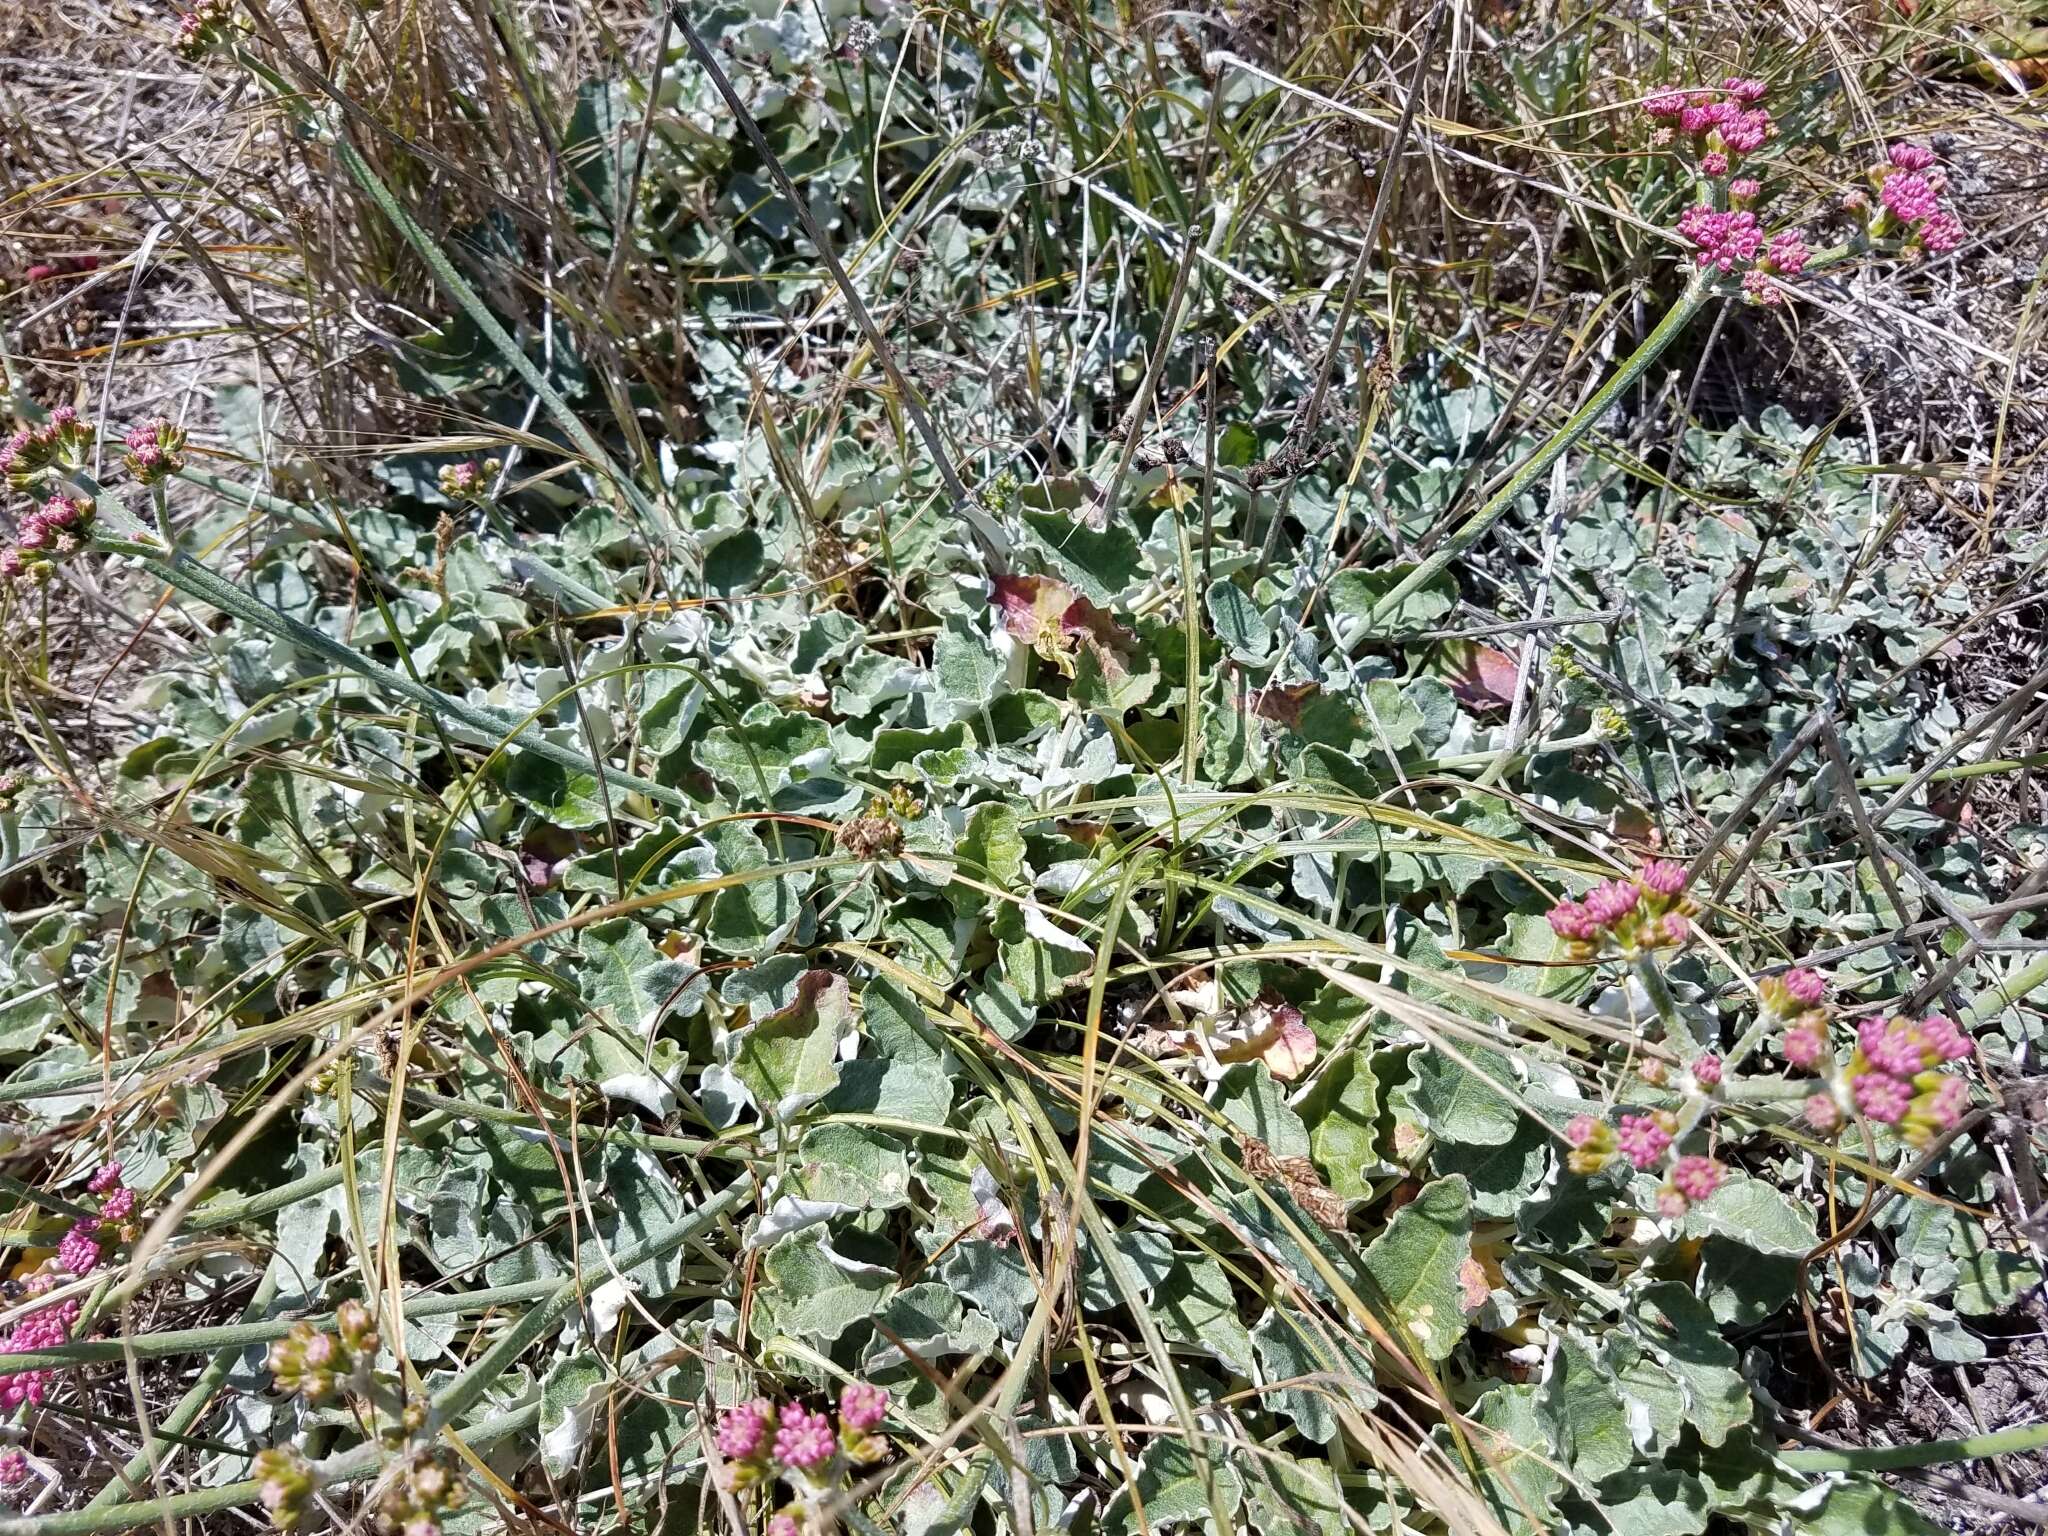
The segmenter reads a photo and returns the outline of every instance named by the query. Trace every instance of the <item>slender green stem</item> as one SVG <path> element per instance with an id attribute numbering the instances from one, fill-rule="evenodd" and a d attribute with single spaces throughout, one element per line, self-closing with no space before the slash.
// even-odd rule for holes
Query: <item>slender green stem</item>
<path id="1" fill-rule="evenodd" d="M 1846 1471 L 1877 1471 L 1919 1467 L 2048 1449 L 2048 1421 L 1972 1436 L 1902 1445 L 1841 1448 L 1811 1448 L 1781 1452 L 1778 1459 L 1795 1470 L 1807 1473 Z"/>
<path id="2" fill-rule="evenodd" d="M 1921 779 L 1922 783 L 1945 783 L 2040 767 L 2048 766 L 2048 752 L 2038 752 L 2019 757 L 1975 762 L 1937 770 Z M 1902 770 L 1861 776 L 1856 783 L 1863 788 L 1895 788 L 1915 779 L 1915 771 Z"/>
<path id="3" fill-rule="evenodd" d="M 222 498 L 270 515 L 284 521 L 305 526 L 332 537 L 340 537 L 340 529 L 330 514 L 314 505 L 295 503 L 223 478 L 199 467 L 188 466 L 174 472 L 174 477 L 214 493 Z"/>
<path id="4" fill-rule="evenodd" d="M 2032 962 L 2004 981 L 1978 994 L 1963 1012 L 1963 1023 L 1979 1024 L 1995 1016 L 2012 1004 L 2048 983 L 2048 956 Z"/>
<path id="5" fill-rule="evenodd" d="M 85 1506 L 89 1510 L 113 1504 L 122 1495 L 154 1481 L 159 1460 L 166 1445 L 178 1443 L 212 1401 L 242 1353 L 244 1346 L 219 1350 L 201 1371 L 193 1386 L 155 1428 L 141 1450 L 131 1457 L 117 1477 L 106 1482 Z M 256 1292 L 243 1313 L 243 1325 L 261 1320 L 275 1297 L 283 1262 L 274 1259 L 265 1271 Z"/>
<path id="6" fill-rule="evenodd" d="M 1812 1078 L 1742 1078 L 1724 1082 L 1720 1095 L 1731 1102 L 1754 1103 L 1786 1102 L 1810 1097 L 1820 1085 L 1820 1080 Z"/>
<path id="7" fill-rule="evenodd" d="M 254 1503 L 260 1492 L 260 1483 L 250 1480 L 155 1499 L 105 1505 L 45 1516 L 0 1519 L 0 1536 L 101 1536 L 167 1521 L 175 1521 Z M 539 1420 L 540 1404 L 536 1402 L 462 1431 L 464 1442 L 474 1448 L 493 1444 L 532 1428 Z M 379 1471 L 384 1453 L 380 1446 L 366 1445 L 322 1465 L 322 1482 L 329 1486 L 363 1480 Z"/>
<path id="8" fill-rule="evenodd" d="M 1688 1063 L 1700 1053 L 1700 1045 L 1676 1004 L 1652 953 L 1638 953 L 1630 962 L 1632 972 L 1648 997 L 1664 1028 L 1666 1040 Z"/>
<path id="9" fill-rule="evenodd" d="M 1519 496 L 1563 453 L 1587 434 L 1647 369 L 1672 344 L 1711 294 L 1711 283 L 1697 278 L 1617 371 L 1575 414 L 1513 473 L 1505 485 L 1458 528 L 1438 550 L 1420 563 L 1375 604 L 1370 621 L 1375 628 L 1389 624 L 1403 601 L 1442 573 L 1511 509 Z"/>

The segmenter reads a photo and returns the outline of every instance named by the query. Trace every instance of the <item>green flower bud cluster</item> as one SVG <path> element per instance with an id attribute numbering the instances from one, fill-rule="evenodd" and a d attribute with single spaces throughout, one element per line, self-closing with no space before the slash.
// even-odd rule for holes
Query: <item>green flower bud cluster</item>
<path id="1" fill-rule="evenodd" d="M 267 1362 L 279 1390 L 300 1396 L 315 1404 L 326 1401 L 344 1389 L 357 1392 L 366 1389 L 379 1342 L 369 1311 L 360 1301 L 343 1301 L 336 1313 L 336 1334 L 319 1333 L 309 1322 L 297 1323 L 288 1335 L 272 1344 Z"/>
<path id="2" fill-rule="evenodd" d="M 406 1462 L 400 1475 L 388 1484 L 378 1504 L 378 1514 L 386 1529 L 398 1536 L 440 1536 L 442 1518 L 462 1506 L 468 1493 L 461 1474 L 451 1452 L 437 1448 L 415 1451 Z"/>
<path id="3" fill-rule="evenodd" d="M 276 1529 L 289 1531 L 296 1527 L 317 1486 L 314 1468 L 294 1446 L 268 1448 L 258 1453 L 253 1464 L 254 1474 L 260 1485 L 259 1498 Z"/>

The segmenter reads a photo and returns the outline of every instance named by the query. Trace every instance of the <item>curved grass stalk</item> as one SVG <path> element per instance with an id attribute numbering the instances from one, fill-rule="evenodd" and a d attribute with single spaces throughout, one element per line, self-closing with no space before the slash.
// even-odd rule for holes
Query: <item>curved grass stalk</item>
<path id="1" fill-rule="evenodd" d="M 437 281 L 455 300 L 527 386 L 533 390 L 563 432 L 592 465 L 613 482 L 641 515 L 672 530 L 672 523 L 611 456 L 510 335 L 432 237 L 411 216 L 384 182 L 341 134 L 333 133 L 330 141 L 345 170 L 371 198 L 385 218 L 426 263 Z"/>
<path id="2" fill-rule="evenodd" d="M 116 1478 L 105 1483 L 85 1506 L 89 1510 L 114 1504 L 122 1491 L 139 1487 L 147 1478 L 153 1485 L 165 1446 L 186 1433 L 213 1401 L 243 1350 L 239 1346 L 220 1349 L 208 1362 L 186 1394 L 148 1435 L 142 1448 L 130 1458 Z M 261 1320 L 275 1295 L 282 1270 L 275 1261 L 264 1272 L 254 1296 L 244 1310 L 243 1324 Z"/>
<path id="3" fill-rule="evenodd" d="M 1588 433 L 1660 355 L 1670 347 L 1712 293 L 1711 282 L 1697 277 L 1635 350 L 1600 389 L 1512 474 L 1507 483 L 1455 530 L 1442 547 L 1421 562 L 1376 603 L 1371 613 L 1372 626 L 1387 624 L 1405 599 L 1441 574 L 1512 508 L 1517 498 L 1567 450 Z"/>
<path id="4" fill-rule="evenodd" d="M 609 784 L 678 810 L 694 811 L 695 806 L 681 791 L 603 764 L 575 749 L 547 740 L 528 724 L 511 715 L 472 704 L 367 657 L 349 645 L 275 609 L 183 554 L 166 554 L 142 543 L 107 539 L 101 546 L 130 557 L 139 567 L 161 581 L 302 650 L 318 656 L 469 730 L 500 740 L 573 771 L 601 776 Z"/>
<path id="5" fill-rule="evenodd" d="M 1780 1452 L 1777 1459 L 1794 1470 L 1807 1473 L 1877 1471 L 1914 1468 L 2036 1451 L 2048 1446 L 2048 1420 L 1973 1436 L 1908 1444 L 1843 1448 L 1812 1448 Z"/>

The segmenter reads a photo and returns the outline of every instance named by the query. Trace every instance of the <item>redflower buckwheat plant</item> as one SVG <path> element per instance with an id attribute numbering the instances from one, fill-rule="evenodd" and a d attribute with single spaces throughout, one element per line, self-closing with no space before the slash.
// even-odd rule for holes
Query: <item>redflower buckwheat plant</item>
<path id="1" fill-rule="evenodd" d="M 779 1409 L 766 1398 L 753 1399 L 722 1412 L 713 1439 L 725 1466 L 723 1478 L 730 1491 L 765 1490 L 779 1478 L 789 1489 L 793 1498 L 773 1516 L 767 1529 L 822 1536 L 839 1528 L 830 1507 L 846 1487 L 853 1468 L 878 1462 L 887 1455 L 887 1442 L 875 1433 L 887 1416 L 888 1393 L 871 1383 L 855 1382 L 843 1388 L 836 1417 L 792 1403 Z"/>
<path id="2" fill-rule="evenodd" d="M 1667 1074 L 1645 1070 L 1645 1079 L 1677 1090 L 1678 1106 L 1621 1112 L 1611 1126 L 1601 1115 L 1579 1114 L 1566 1125 L 1567 1165 L 1574 1174 L 1594 1176 L 1619 1159 L 1638 1172 L 1664 1175 L 1654 1200 L 1657 1214 L 1673 1220 L 1714 1193 L 1728 1177 L 1727 1165 L 1683 1145 L 1732 1102 L 1782 1100 L 1801 1074 L 1817 1075 L 1823 1085 L 1802 1102 L 1798 1117 L 1808 1131 L 1830 1137 L 1857 1120 L 1892 1131 L 1909 1147 L 1924 1148 L 1958 1124 L 1970 1101 L 1966 1079 L 1938 1069 L 1974 1056 L 1974 1042 L 1947 1016 L 1866 1018 L 1854 1027 L 1854 1044 L 1845 1057 L 1836 1047 L 1824 978 L 1804 966 L 1758 982 L 1756 1020 L 1726 1056 L 1712 1050 L 1695 1054 L 1681 1079 L 1667 1084 Z M 1597 954 L 1598 936 L 1635 919 L 1625 882 L 1615 881 L 1552 911 L 1552 925 L 1582 955 Z M 1635 971 L 1656 1004 L 1671 1044 L 1690 1045 L 1667 989 L 1638 951 Z M 1794 1079 L 1733 1075 L 1755 1049 L 1771 1036 Z M 1595 922 L 1619 910 L 1620 919 Z"/>
<path id="3" fill-rule="evenodd" d="M 381 1339 L 368 1308 L 352 1298 L 337 1306 L 331 1333 L 302 1320 L 271 1346 L 267 1362 L 277 1389 L 317 1406 L 344 1402 L 361 1422 L 375 1426 L 377 1443 L 387 1458 L 375 1507 L 379 1527 L 390 1536 L 440 1536 L 442 1518 L 463 1506 L 467 1493 L 459 1461 L 430 1434 L 425 1403 L 404 1394 L 396 1378 L 377 1368 Z M 277 1529 L 292 1529 L 326 1474 L 322 1463 L 308 1460 L 296 1447 L 284 1445 L 262 1451 L 255 1465 L 261 1500 Z"/>
<path id="4" fill-rule="evenodd" d="M 31 1297 L 45 1294 L 66 1281 L 85 1278 L 100 1269 L 111 1247 L 133 1241 L 140 1233 L 133 1220 L 137 1202 L 136 1192 L 122 1183 L 122 1163 L 112 1161 L 99 1168 L 88 1181 L 87 1194 L 97 1200 L 98 1214 L 77 1217 L 56 1244 L 55 1254 L 25 1281 L 24 1288 Z M 0 1352 L 26 1352 L 51 1348 L 69 1342 L 82 1312 L 81 1303 L 73 1296 L 36 1309 L 20 1320 L 0 1343 Z M 54 1383 L 55 1369 L 37 1368 L 0 1375 L 0 1413 L 42 1404 Z"/>
<path id="5" fill-rule="evenodd" d="M 1560 902 L 1546 914 L 1553 932 L 1567 941 L 1574 958 L 1592 959 L 1611 948 L 1627 959 L 1652 950 L 1679 946 L 1686 941 L 1696 907 L 1684 893 L 1686 877 L 1683 865 L 1653 858 L 1634 879 L 1614 879 L 1594 886 L 1582 899 Z"/>
<path id="6" fill-rule="evenodd" d="M 1867 175 L 1878 197 L 1865 231 L 1870 241 L 1896 239 L 1905 253 L 1941 254 L 1956 249 L 1965 232 L 1959 218 L 1942 204 L 1948 184 L 1931 149 L 1901 141 L 1890 146 L 1885 160 L 1872 166 Z"/>

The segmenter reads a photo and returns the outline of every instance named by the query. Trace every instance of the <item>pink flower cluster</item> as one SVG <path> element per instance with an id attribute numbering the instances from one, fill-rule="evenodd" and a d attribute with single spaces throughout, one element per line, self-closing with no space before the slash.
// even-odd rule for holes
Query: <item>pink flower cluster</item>
<path id="1" fill-rule="evenodd" d="M 886 1454 L 886 1445 L 872 1433 L 886 1420 L 889 1399 L 886 1390 L 867 1382 L 855 1382 L 842 1391 L 836 1416 L 792 1404 L 779 1409 L 767 1398 L 757 1398 L 721 1412 L 713 1439 L 726 1464 L 724 1475 L 728 1488 L 735 1491 L 769 1483 L 777 1474 L 791 1481 L 801 1498 L 835 1484 L 846 1466 L 876 1461 Z"/>
<path id="2" fill-rule="evenodd" d="M 1728 77 L 1718 90 L 1660 91 L 1645 100 L 1643 109 L 1647 115 L 1690 139 L 1698 153 L 1700 170 L 1710 177 L 1726 176 L 1733 156 L 1755 152 L 1770 138 L 1773 124 L 1769 111 L 1757 105 L 1768 92 L 1762 81 L 1743 77 Z"/>
<path id="3" fill-rule="evenodd" d="M 1873 1017 L 1863 1021 L 1858 1030 L 1859 1051 L 1877 1070 L 1901 1078 L 1910 1078 L 1922 1070 L 1969 1057 L 1975 1045 L 1947 1016 L 1933 1015 L 1917 1023 L 1898 1016 L 1886 1022 Z"/>
<path id="4" fill-rule="evenodd" d="M 1789 1025 L 1781 1047 L 1792 1066 L 1830 1073 L 1830 1087 L 1809 1097 L 1803 1111 L 1808 1125 L 1821 1134 L 1832 1134 L 1843 1126 L 1851 1110 L 1868 1120 L 1895 1128 L 1910 1145 L 1923 1146 L 1957 1122 L 1969 1104 L 1969 1089 L 1965 1079 L 1937 1069 L 1974 1055 L 1974 1043 L 1952 1020 L 1937 1014 L 1916 1022 L 1902 1017 L 1865 1019 L 1857 1028 L 1857 1046 L 1839 1075 L 1834 1075 L 1825 1016 L 1816 1006 L 1798 1015 Z"/>
<path id="5" fill-rule="evenodd" d="M 79 551 L 93 518 L 93 505 L 52 484 L 53 494 L 41 505 L 20 517 L 15 542 L 0 547 L 0 581 L 42 585 L 54 574 L 55 563 Z M 31 491 L 82 469 L 97 432 L 91 424 L 80 421 L 71 407 L 58 407 L 39 428 L 18 430 L 0 446 L 0 477 L 16 490 Z"/>
<path id="6" fill-rule="evenodd" d="M 1701 1155 L 1689 1155 L 1677 1159 L 1671 1170 L 1671 1183 L 1690 1202 L 1704 1201 L 1717 1190 L 1726 1178 L 1726 1168 L 1714 1159 Z"/>
<path id="7" fill-rule="evenodd" d="M 1566 1161 L 1572 1172 L 1584 1175 L 1597 1174 L 1618 1154 L 1639 1172 L 1652 1172 L 1670 1159 L 1666 1177 L 1656 1194 L 1658 1213 L 1673 1219 L 1683 1216 L 1691 1204 L 1708 1198 L 1726 1179 L 1727 1167 L 1709 1156 L 1691 1154 L 1670 1158 L 1679 1124 L 1676 1115 L 1662 1111 L 1649 1114 L 1622 1113 L 1616 1130 L 1592 1115 L 1578 1115 L 1565 1127 L 1565 1139 L 1573 1149 Z"/>
<path id="8" fill-rule="evenodd" d="M 56 562 L 76 553 L 82 546 L 82 538 L 92 523 L 93 508 L 85 501 L 60 492 L 42 505 L 21 516 L 14 544 L 0 548 L 0 578 L 35 585 L 45 584 L 53 573 Z"/>
<path id="9" fill-rule="evenodd" d="M 163 418 L 156 418 L 131 429 L 124 437 L 124 463 L 131 474 L 143 485 L 154 485 L 184 468 L 187 436 L 183 429 Z"/>
<path id="10" fill-rule="evenodd" d="M 26 1352 L 53 1348 L 68 1343 L 80 1311 L 77 1299 L 70 1299 L 41 1309 L 18 1322 L 0 1345 L 0 1350 L 9 1353 Z M 51 1373 L 50 1368 L 33 1368 L 0 1376 L 0 1411 L 11 1412 L 24 1404 L 40 1405 L 45 1399 Z M 50 1277 L 38 1277 L 46 1290 Z"/>
<path id="11" fill-rule="evenodd" d="M 1693 1203 L 1707 1199 L 1725 1182 L 1727 1168 L 1715 1159 L 1702 1155 L 1688 1155 L 1675 1160 L 1656 1198 L 1660 1215 L 1673 1219 L 1681 1218 Z"/>
<path id="12" fill-rule="evenodd" d="M 1731 275 L 1741 270 L 1745 296 L 1752 302 L 1769 305 L 1780 302 L 1779 285 L 1772 279 L 1794 277 L 1804 270 L 1811 256 L 1803 232 L 1791 227 L 1767 237 L 1755 213 L 1745 206 L 1721 211 L 1706 205 L 1695 205 L 1681 214 L 1676 231 L 1696 248 L 1697 265 Z"/>
<path id="13" fill-rule="evenodd" d="M 192 9 L 181 14 L 174 49 L 183 58 L 191 62 L 197 62 L 226 43 L 232 34 L 235 21 L 233 0 L 199 0 Z"/>
<path id="14" fill-rule="evenodd" d="M 1620 1117 L 1616 1137 L 1617 1148 L 1638 1170 L 1646 1171 L 1658 1165 L 1672 1144 L 1673 1134 L 1656 1116 L 1624 1114 Z"/>
<path id="15" fill-rule="evenodd" d="M 773 1452 L 775 1459 L 790 1467 L 809 1472 L 822 1467 L 834 1457 L 838 1448 L 838 1440 L 831 1419 L 822 1411 L 807 1411 L 800 1406 L 793 1405 L 781 1414 L 775 1436 Z"/>
<path id="16" fill-rule="evenodd" d="M 1960 246 L 1965 230 L 1956 215 L 1941 204 L 1948 185 L 1931 149 L 1908 143 L 1891 144 L 1885 163 L 1873 167 L 1870 174 L 1878 193 L 1878 210 L 1869 231 L 1874 238 L 1901 231 L 1905 247 L 1939 255 Z"/>
<path id="17" fill-rule="evenodd" d="M 1689 934 L 1690 900 L 1683 895 L 1687 877 L 1683 864 L 1655 859 L 1649 861 L 1633 880 L 1615 879 L 1596 885 L 1578 900 L 1561 901 L 1545 914 L 1554 932 L 1587 958 L 1596 953 L 1605 939 L 1612 938 L 1624 952 L 1635 952 L 1682 943 Z"/>
<path id="18" fill-rule="evenodd" d="M 47 1292 L 63 1274 L 79 1279 L 95 1271 L 103 1260 L 103 1242 L 117 1234 L 112 1227 L 134 1214 L 136 1193 L 121 1183 L 122 1165 L 114 1161 L 99 1168 L 86 1185 L 89 1193 L 99 1198 L 99 1215 L 80 1217 L 58 1242 L 53 1273 L 48 1267 L 28 1282 L 31 1292 Z M 80 1309 L 76 1300 L 68 1300 L 39 1310 L 20 1321 L 0 1346 L 0 1352 L 21 1352 L 49 1348 L 68 1342 Z M 50 1372 L 45 1368 L 0 1375 L 0 1410 L 10 1411 L 23 1403 L 40 1404 L 44 1399 Z"/>
<path id="19" fill-rule="evenodd" d="M 1755 213 L 1748 210 L 1719 211 L 1705 205 L 1694 205 L 1681 214 L 1677 227 L 1679 233 L 1697 248 L 1697 264 L 1702 267 L 1715 267 L 1726 274 L 1754 260 L 1764 244 L 1764 235 Z"/>
<path id="20" fill-rule="evenodd" d="M 1968 1086 L 1962 1078 L 1934 1069 L 1972 1056 L 1975 1044 L 1948 1017 L 1934 1015 L 1917 1022 L 1899 1016 L 1889 1020 L 1867 1019 L 1858 1027 L 1858 1046 L 1852 1056 L 1846 1074 L 1854 1106 L 1865 1118 L 1896 1127 L 1910 1144 L 1923 1145 L 1955 1124 L 1968 1105 Z"/>
<path id="21" fill-rule="evenodd" d="M 1778 976 L 1767 978 L 1759 984 L 1759 992 L 1765 1009 L 1781 1017 L 1793 1016 L 1822 1003 L 1826 995 L 1826 981 L 1816 972 L 1806 967 L 1795 967 Z"/>
<path id="22" fill-rule="evenodd" d="M 91 424 L 80 420 L 72 407 L 55 407 L 40 427 L 19 429 L 0 446 L 0 473 L 15 490 L 33 490 L 53 473 L 75 471 L 85 467 L 85 454 L 96 438 L 96 430 Z"/>
<path id="23" fill-rule="evenodd" d="M 48 261 L 34 263 L 23 270 L 23 280 L 28 283 L 37 283 L 55 277 L 93 272 L 99 267 L 100 259 L 97 254 L 86 254 L 56 257 Z"/>
<path id="24" fill-rule="evenodd" d="M 125 1221 L 133 1214 L 137 1199 L 136 1192 L 121 1183 L 122 1163 L 110 1162 L 99 1169 L 88 1183 L 88 1192 L 100 1197 L 99 1215 L 79 1218 L 60 1242 L 56 1253 L 58 1268 L 77 1279 L 93 1273 L 102 1261 L 103 1245 L 110 1240 L 118 1240 L 117 1224 Z"/>

